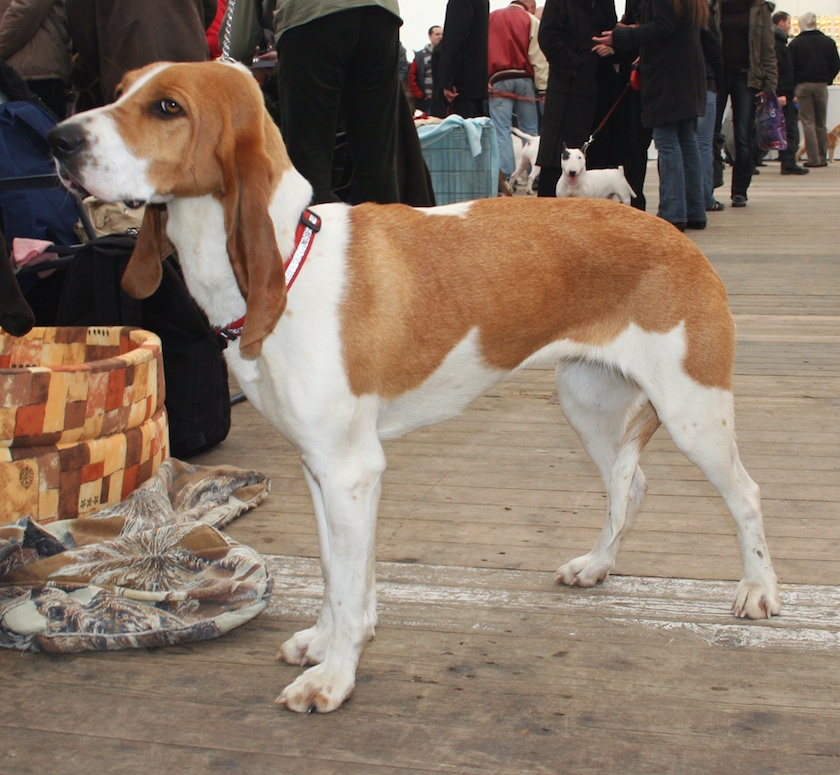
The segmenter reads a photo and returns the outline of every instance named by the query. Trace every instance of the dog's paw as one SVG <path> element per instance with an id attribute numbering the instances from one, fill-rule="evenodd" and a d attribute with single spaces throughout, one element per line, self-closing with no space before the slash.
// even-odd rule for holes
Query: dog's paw
<path id="1" fill-rule="evenodd" d="M 340 671 L 330 670 L 323 664 L 307 670 L 291 684 L 285 688 L 275 701 L 276 704 L 284 706 L 290 710 L 303 713 L 326 713 L 336 710 L 352 695 L 355 684 L 353 675 L 345 676 Z"/>
<path id="2" fill-rule="evenodd" d="M 330 635 L 329 629 L 316 625 L 312 627 L 298 632 L 282 644 L 276 658 L 293 665 L 303 666 L 320 664 L 324 660 Z"/>
<path id="3" fill-rule="evenodd" d="M 570 586 L 591 587 L 607 578 L 613 566 L 612 562 L 606 561 L 591 552 L 572 560 L 558 569 L 556 573 L 556 580 L 561 583 Z"/>
<path id="4" fill-rule="evenodd" d="M 781 607 L 777 592 L 773 586 L 772 590 L 760 583 L 741 580 L 732 607 L 733 612 L 735 616 L 741 618 L 758 619 L 769 618 L 780 613 Z"/>

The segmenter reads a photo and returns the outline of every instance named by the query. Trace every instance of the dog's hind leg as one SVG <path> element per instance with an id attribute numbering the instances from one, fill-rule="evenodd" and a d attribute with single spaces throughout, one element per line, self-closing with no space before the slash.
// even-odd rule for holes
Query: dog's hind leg
<path id="1" fill-rule="evenodd" d="M 735 437 L 733 396 L 730 390 L 702 386 L 683 373 L 679 379 L 651 398 L 659 416 L 677 446 L 704 474 L 721 494 L 736 524 L 743 565 L 743 574 L 733 605 L 735 615 L 748 618 L 765 618 L 779 613 L 780 609 L 776 579 L 765 538 L 758 485 L 751 479 L 741 462 Z"/>
<path id="2" fill-rule="evenodd" d="M 659 424 L 656 414 L 639 386 L 609 367 L 581 361 L 560 365 L 557 370 L 557 384 L 562 407 L 569 422 L 580 438 L 586 450 L 598 467 L 607 491 L 608 512 L 606 521 L 595 547 L 587 554 L 573 559 L 557 570 L 557 580 L 565 584 L 587 587 L 605 579 L 613 569 L 622 537 L 628 531 L 646 489 L 645 478 L 638 464 L 642 451 Z"/>

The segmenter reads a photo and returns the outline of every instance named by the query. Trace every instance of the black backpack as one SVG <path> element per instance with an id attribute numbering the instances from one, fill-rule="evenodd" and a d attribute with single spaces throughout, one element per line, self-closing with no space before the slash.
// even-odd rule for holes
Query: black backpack
<path id="1" fill-rule="evenodd" d="M 136 237 L 132 235 L 108 235 L 93 240 L 80 248 L 68 269 L 61 294 L 56 324 L 67 326 L 125 325 L 138 326 L 156 333 L 162 340 L 166 396 L 165 403 L 169 417 L 170 450 L 173 457 L 183 459 L 207 450 L 225 439 L 230 427 L 230 398 L 227 369 L 223 354 L 225 341 L 209 324 L 206 317 L 188 293 L 175 254 L 163 261 L 162 279 L 158 290 L 146 300 L 136 300 L 126 294 L 120 286 L 121 278 L 135 245 Z"/>

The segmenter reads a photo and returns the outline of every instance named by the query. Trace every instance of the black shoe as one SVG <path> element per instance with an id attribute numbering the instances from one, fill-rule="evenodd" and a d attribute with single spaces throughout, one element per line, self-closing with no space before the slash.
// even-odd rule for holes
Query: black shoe
<path id="1" fill-rule="evenodd" d="M 781 167 L 781 175 L 804 175 L 809 174 L 810 169 L 805 169 L 800 166 L 794 166 L 790 167 Z"/>
<path id="2" fill-rule="evenodd" d="M 707 224 L 707 220 L 688 220 L 686 224 L 686 228 L 689 229 L 701 230 L 706 228 Z"/>
<path id="3" fill-rule="evenodd" d="M 804 167 L 809 168 L 816 168 L 829 166 L 827 162 L 813 163 L 809 163 L 805 162 Z"/>
<path id="4" fill-rule="evenodd" d="M 747 200 L 746 196 L 742 195 L 732 195 L 732 207 L 738 208 L 739 207 L 747 207 Z"/>
<path id="5" fill-rule="evenodd" d="M 715 200 L 713 205 L 705 208 L 707 212 L 717 212 L 725 210 L 725 206 L 722 202 Z"/>

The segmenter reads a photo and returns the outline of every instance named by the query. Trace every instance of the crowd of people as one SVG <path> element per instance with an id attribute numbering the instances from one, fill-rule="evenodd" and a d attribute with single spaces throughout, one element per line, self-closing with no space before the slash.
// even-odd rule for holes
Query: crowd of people
<path id="1" fill-rule="evenodd" d="M 470 89 L 470 112 L 461 115 L 476 115 L 475 101 L 482 84 L 472 71 L 484 58 L 484 26 L 488 27 L 488 98 L 485 111 L 496 127 L 501 171 L 507 178 L 514 167 L 510 128 L 513 116 L 522 132 L 540 135 L 538 193 L 553 197 L 565 149 L 586 147 L 589 168 L 623 167 L 636 196 L 633 205 L 645 210 L 643 187 L 651 138 L 657 150 L 659 181 L 659 215 L 681 229 L 705 229 L 708 214 L 727 207 L 714 196 L 721 184 L 725 156 L 732 164 L 730 200 L 732 207 L 746 207 L 750 183 L 764 154 L 758 149 L 754 124 L 757 101 L 771 91 L 776 92 L 785 115 L 788 148 L 779 154 L 781 175 L 801 175 L 826 164 L 828 87 L 840 70 L 836 43 L 817 29 L 813 12 L 800 16 L 801 33 L 789 42 L 792 17 L 765 0 L 629 0 L 619 21 L 612 0 L 549 0 L 539 9 L 532 0 L 513 0 L 507 8 L 490 12 L 487 0 L 449 0 L 438 51 L 448 65 L 436 87 L 443 96 L 435 116 L 458 111 L 451 97 Z M 798 119 L 802 120 L 807 160 L 803 167 L 797 163 Z M 724 116 L 731 116 L 733 143 L 724 154 Z M 464 33 L 467 18 L 482 41 L 469 44 Z M 639 93 L 625 89 L 635 69 L 641 85 Z"/>
<path id="2" fill-rule="evenodd" d="M 799 16 L 800 34 L 789 40 L 792 17 L 765 0 L 629 0 L 619 21 L 613 0 L 548 0 L 538 9 L 535 0 L 518 0 L 490 13 L 488 0 L 448 0 L 443 24 L 428 29 L 429 43 L 408 60 L 399 39 L 399 0 L 336 0 L 329 3 L 283 0 L 0 0 L 0 58 L 13 67 L 56 117 L 110 101 L 124 72 L 155 60 L 200 61 L 222 55 L 246 62 L 264 84 L 271 78 L 270 101 L 294 164 L 313 184 L 316 202 L 336 200 L 337 134 L 343 134 L 348 201 L 405 201 L 405 180 L 414 173 L 400 159 L 418 155 L 406 127 L 415 108 L 430 116 L 490 116 L 495 127 L 502 175 L 509 179 L 515 167 L 511 128 L 540 137 L 538 194 L 553 197 L 566 148 L 586 147 L 589 168 L 623 166 L 641 209 L 648 148 L 653 138 L 659 166 L 659 215 L 681 229 L 706 227 L 707 213 L 725 209 L 714 190 L 722 184 L 724 111 L 730 106 L 733 132 L 730 205 L 744 208 L 756 166 L 761 163 L 753 128 L 757 97 L 774 89 L 786 118 L 788 149 L 780 153 L 781 175 L 800 175 L 827 164 L 827 88 L 840 70 L 836 43 L 818 30 L 813 12 Z M 797 164 L 798 118 L 802 122 L 807 163 Z M 641 80 L 639 89 L 627 89 L 632 76 Z M 425 203 L 422 192 L 412 203 Z"/>

